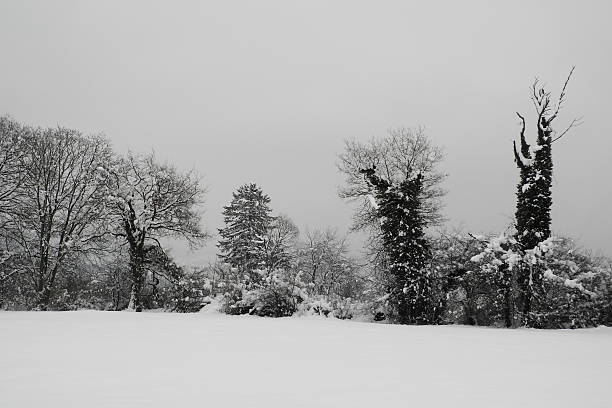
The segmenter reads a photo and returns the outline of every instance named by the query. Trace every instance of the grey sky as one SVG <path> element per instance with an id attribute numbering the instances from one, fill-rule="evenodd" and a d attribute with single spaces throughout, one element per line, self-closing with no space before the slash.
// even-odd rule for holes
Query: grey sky
<path id="1" fill-rule="evenodd" d="M 335 155 L 342 150 L 345 137 L 363 140 L 397 126 L 425 126 L 430 137 L 446 149 L 444 168 L 449 174 L 446 213 L 451 225 L 478 232 L 503 230 L 511 220 L 518 175 L 513 163 L 511 140 L 518 135 L 517 110 L 527 115 L 529 136 L 534 137 L 533 109 L 528 89 L 536 74 L 558 93 L 571 65 L 577 66 L 557 128 L 582 115 L 585 123 L 554 145 L 555 173 L 553 231 L 577 238 L 582 245 L 612 255 L 612 159 L 611 97 L 612 93 L 612 30 L 608 22 L 612 11 L 609 1 L 416 2 L 406 1 L 202 1 L 198 2 L 106 1 L 0 1 L 0 111 L 20 121 L 44 126 L 59 124 L 89 132 L 104 132 L 119 150 L 156 151 L 159 157 L 202 173 L 209 188 L 205 221 L 211 232 L 222 225 L 221 211 L 238 185 L 254 180 L 271 196 L 273 209 L 290 215 L 301 228 L 333 226 L 344 232 L 350 223 L 351 209 L 335 194 L 342 179 L 335 169 Z M 212 240 L 204 249 L 187 257 L 193 261 L 206 260 L 217 251 Z"/>

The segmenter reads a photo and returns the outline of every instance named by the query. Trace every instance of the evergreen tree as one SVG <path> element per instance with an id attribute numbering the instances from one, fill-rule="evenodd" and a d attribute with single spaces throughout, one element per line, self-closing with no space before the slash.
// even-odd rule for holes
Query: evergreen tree
<path id="1" fill-rule="evenodd" d="M 271 210 L 269 206 L 270 200 L 255 183 L 240 186 L 237 191 L 233 193 L 233 198 L 229 205 L 225 207 L 223 212 L 225 227 L 218 230 L 221 237 L 218 246 L 221 252 L 220 259 L 255 281 L 259 280 L 258 275 L 255 271 L 266 267 L 266 237 L 275 218 L 270 215 Z"/>
<path id="2" fill-rule="evenodd" d="M 537 136 L 535 146 L 530 146 L 527 142 L 525 135 L 525 118 L 517 113 L 522 123 L 520 138 L 520 150 L 514 142 L 514 158 L 520 173 L 520 180 L 517 188 L 516 223 L 516 233 L 515 237 L 521 251 L 529 251 L 533 249 L 540 243 L 550 238 L 552 195 L 551 196 L 553 163 L 552 158 L 552 143 L 562 137 L 576 123 L 575 119 L 566 130 L 559 135 L 555 134 L 551 126 L 558 114 L 565 97 L 565 91 L 574 69 L 572 68 L 559 97 L 555 108 L 551 101 L 551 93 L 545 90 L 536 80 L 532 86 L 532 99 L 538 116 L 537 121 Z M 527 325 L 534 298 L 541 294 L 543 288 L 542 280 L 544 271 L 540 268 L 524 265 L 518 274 L 519 305 Z"/>
<path id="3" fill-rule="evenodd" d="M 389 261 L 390 278 L 388 284 L 388 293 L 391 304 L 395 307 L 398 321 L 403 324 L 425 324 L 430 322 L 430 294 L 431 284 L 425 269 L 427 263 L 430 258 L 430 250 L 424 235 L 426 224 L 422 211 L 422 202 L 419 198 L 423 188 L 423 178 L 420 173 L 415 176 L 408 175 L 402 182 L 394 184 L 376 175 L 376 165 L 369 169 L 362 169 L 361 172 L 375 189 L 376 214 L 380 221 L 383 247 Z"/>

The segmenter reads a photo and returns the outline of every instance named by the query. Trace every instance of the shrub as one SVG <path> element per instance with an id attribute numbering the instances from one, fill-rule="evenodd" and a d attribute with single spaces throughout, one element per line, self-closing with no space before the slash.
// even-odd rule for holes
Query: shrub
<path id="1" fill-rule="evenodd" d="M 179 278 L 178 280 L 163 288 L 161 292 L 165 299 L 165 307 L 168 311 L 183 313 L 191 313 L 200 311 L 205 306 L 211 302 L 211 295 L 212 287 L 209 278 L 201 271 L 194 271 Z"/>
<path id="2" fill-rule="evenodd" d="M 550 238 L 538 244 L 534 249 L 523 251 L 512 237 L 503 234 L 483 242 L 485 245 L 480 255 L 472 256 L 471 261 L 479 265 L 478 273 L 485 277 L 490 276 L 486 281 L 492 289 L 492 296 L 487 299 L 493 306 L 489 317 L 495 319 L 497 310 L 504 309 L 507 316 L 506 320 L 539 328 L 569 328 L 592 327 L 609 321 L 610 284 L 612 276 L 609 260 L 578 250 L 571 240 L 563 238 Z M 539 284 L 535 278 L 532 284 L 534 296 L 531 309 L 527 315 L 522 315 L 516 306 L 520 302 L 521 294 L 517 279 L 517 270 L 527 271 L 535 276 L 542 276 Z"/>
<path id="3" fill-rule="evenodd" d="M 279 269 L 271 272 L 260 270 L 256 271 L 263 277 L 256 282 L 248 282 L 244 283 L 230 282 L 224 285 L 225 289 L 222 311 L 229 314 L 249 314 L 261 316 L 276 317 L 290 316 L 298 310 L 298 305 L 308 298 L 305 290 L 306 286 L 301 280 L 299 275 Z"/>
<path id="4" fill-rule="evenodd" d="M 302 303 L 300 304 L 299 311 L 299 315 L 314 316 L 320 316 L 329 317 L 333 315 L 334 307 L 333 309 L 332 303 L 320 295 L 319 297 L 312 297 L 307 299 Z"/>

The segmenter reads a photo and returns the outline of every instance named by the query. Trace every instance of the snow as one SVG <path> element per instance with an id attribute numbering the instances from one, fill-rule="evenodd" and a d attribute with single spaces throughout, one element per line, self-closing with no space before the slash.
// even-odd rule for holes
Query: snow
<path id="1" fill-rule="evenodd" d="M 579 283 L 578 279 L 569 279 L 561 277 L 556 275 L 548 268 L 543 275 L 546 279 L 559 282 L 569 288 L 577 289 L 581 292 L 590 296 L 593 298 L 597 298 L 597 294 L 593 292 L 588 290 L 580 283 Z"/>
<path id="2" fill-rule="evenodd" d="M 523 165 L 528 167 L 533 165 L 534 159 L 523 156 L 522 152 L 517 153 L 519 154 L 520 161 L 521 161 Z"/>
<path id="3" fill-rule="evenodd" d="M 370 204 L 372 208 L 377 209 L 379 208 L 379 206 L 374 196 L 370 194 L 366 195 L 367 200 L 368 198 L 369 204 Z"/>
<path id="4" fill-rule="evenodd" d="M 142 313 L 78 311 L 74 312 L 0 312 L 0 407 L 145 407 L 149 408 L 195 406 L 226 407 L 372 407 L 391 406 L 414 407 L 611 407 L 609 387 L 612 374 L 612 328 L 554 331 L 516 330 L 454 326 L 429 326 L 411 327 L 307 317 L 275 319 L 225 316 L 210 312 L 195 314 Z"/>
<path id="5" fill-rule="evenodd" d="M 543 146 L 538 144 L 532 146 L 530 146 L 529 150 L 531 158 L 532 157 L 534 157 L 537 152 L 543 148 Z"/>
<path id="6" fill-rule="evenodd" d="M 472 262 L 477 263 L 483 262 L 482 261 L 487 254 L 487 252 L 482 252 L 470 258 L 471 263 Z"/>

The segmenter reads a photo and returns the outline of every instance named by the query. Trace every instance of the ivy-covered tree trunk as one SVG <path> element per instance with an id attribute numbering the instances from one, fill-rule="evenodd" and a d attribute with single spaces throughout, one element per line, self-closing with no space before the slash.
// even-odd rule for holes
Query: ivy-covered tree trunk
<path id="1" fill-rule="evenodd" d="M 516 237 L 523 250 L 533 249 L 538 243 L 550 238 L 551 210 L 552 202 L 551 193 L 553 168 L 551 142 L 551 131 L 545 118 L 541 118 L 538 130 L 537 144 L 532 148 L 526 141 L 524 134 L 524 118 L 523 123 L 523 128 L 521 132 L 521 154 L 517 152 L 516 145 L 514 150 L 515 160 L 520 171 L 520 181 L 517 187 L 516 230 Z"/>
<path id="2" fill-rule="evenodd" d="M 514 295 L 516 291 L 516 277 L 512 270 L 506 265 L 504 264 L 500 266 L 501 279 L 500 290 L 503 301 L 502 310 L 505 326 L 509 328 L 515 326 L 515 318 L 516 308 Z"/>
<path id="3" fill-rule="evenodd" d="M 388 287 L 389 299 L 396 309 L 397 319 L 401 324 L 425 324 L 431 322 L 430 309 L 430 292 L 431 284 L 425 268 L 430 257 L 430 250 L 424 235 L 425 222 L 421 210 L 420 194 L 423 187 L 423 180 L 420 174 L 414 177 L 409 174 L 399 185 L 393 185 L 388 181 L 376 176 L 374 168 L 361 170 L 371 185 L 375 186 L 375 198 L 377 205 L 377 215 L 380 219 L 383 247 L 389 261 L 390 281 Z"/>
<path id="4" fill-rule="evenodd" d="M 516 229 L 516 239 L 522 252 L 532 250 L 541 242 L 550 237 L 551 211 L 552 200 L 551 196 L 552 178 L 552 167 L 551 132 L 546 118 L 542 116 L 538 125 L 538 135 L 535 146 L 531 147 L 526 141 L 524 134 L 524 120 L 521 116 L 523 123 L 520 144 L 520 155 L 514 148 L 515 161 L 520 171 L 520 181 L 517 187 Z M 542 293 L 543 270 L 536 265 L 520 265 L 517 277 L 518 292 L 518 302 L 525 325 L 529 325 L 530 315 L 534 298 Z"/>
<path id="5" fill-rule="evenodd" d="M 525 135 L 525 118 L 517 113 L 522 123 L 520 138 L 520 150 L 514 143 L 514 158 L 520 173 L 520 181 L 517 187 L 516 226 L 516 239 L 522 252 L 533 250 L 537 245 L 551 236 L 552 174 L 553 169 L 552 152 L 552 143 L 562 137 L 577 121 L 572 122 L 566 131 L 559 135 L 553 134 L 551 124 L 558 114 L 565 96 L 565 90 L 573 72 L 572 68 L 564 85 L 557 104 L 553 109 L 551 102 L 551 94 L 538 85 L 537 79 L 532 88 L 532 100 L 536 108 L 537 116 L 537 134 L 536 143 L 533 147 L 528 144 Z M 531 265 L 521 264 L 519 268 L 517 279 L 518 291 L 518 302 L 525 324 L 529 325 L 530 317 L 535 299 L 543 293 L 543 269 L 537 265 Z"/>

